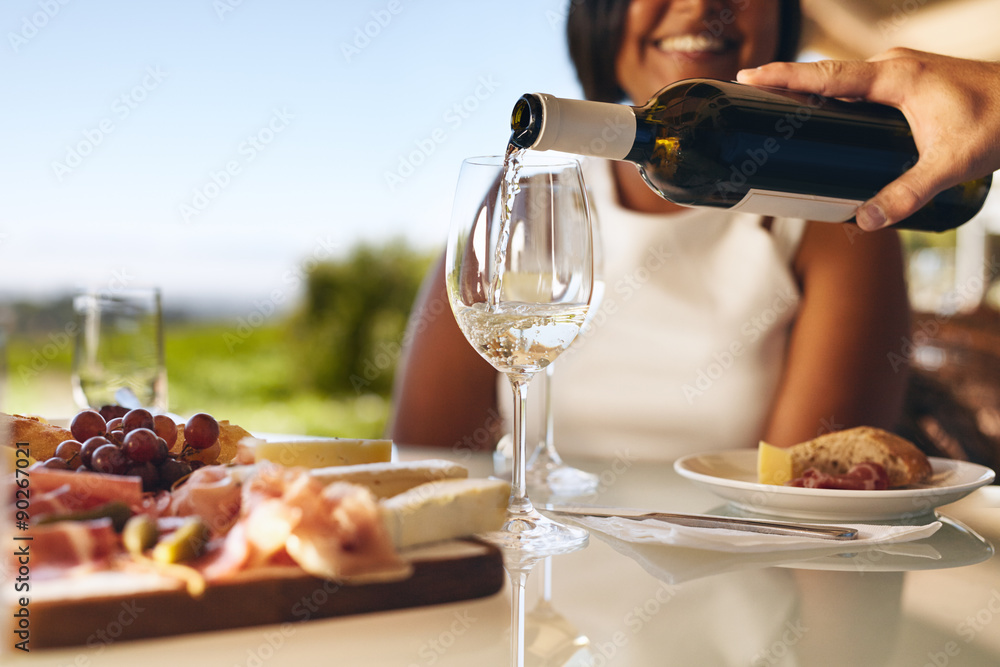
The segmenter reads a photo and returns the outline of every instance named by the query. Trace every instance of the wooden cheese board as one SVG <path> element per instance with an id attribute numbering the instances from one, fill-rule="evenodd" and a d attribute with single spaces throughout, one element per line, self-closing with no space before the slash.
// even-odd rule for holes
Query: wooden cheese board
<path id="1" fill-rule="evenodd" d="M 501 553 L 495 546 L 471 539 L 428 545 L 405 555 L 413 566 L 412 575 L 401 581 L 352 585 L 340 584 L 306 575 L 298 568 L 268 568 L 230 582 L 210 584 L 199 598 L 193 598 L 181 587 L 143 586 L 140 582 L 129 592 L 128 583 L 95 576 L 84 586 L 46 582 L 31 599 L 31 648 L 50 648 L 177 635 L 263 625 L 287 623 L 445 603 L 489 596 L 502 590 L 505 578 Z M 77 587 L 85 592 L 71 593 Z"/>

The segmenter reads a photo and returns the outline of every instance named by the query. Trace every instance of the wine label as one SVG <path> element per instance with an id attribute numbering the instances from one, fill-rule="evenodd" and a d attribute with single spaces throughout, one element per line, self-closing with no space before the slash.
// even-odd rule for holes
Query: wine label
<path id="1" fill-rule="evenodd" d="M 777 217 L 798 218 L 827 222 L 843 222 L 852 218 L 863 201 L 858 200 L 771 191 L 751 188 L 740 202 L 733 206 L 730 210 Z"/>

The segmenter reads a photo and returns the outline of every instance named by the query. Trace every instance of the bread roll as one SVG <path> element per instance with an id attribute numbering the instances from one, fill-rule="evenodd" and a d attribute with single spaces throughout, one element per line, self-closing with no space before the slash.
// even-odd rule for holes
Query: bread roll
<path id="1" fill-rule="evenodd" d="M 925 481 L 932 474 L 931 466 L 925 454 L 909 441 L 886 431 L 872 427 L 857 427 L 850 429 L 832 432 L 789 448 L 792 457 L 794 477 L 799 477 L 806 469 L 813 468 L 829 474 L 843 475 L 858 463 L 873 462 L 882 466 L 888 474 L 890 488 L 912 485 Z"/>

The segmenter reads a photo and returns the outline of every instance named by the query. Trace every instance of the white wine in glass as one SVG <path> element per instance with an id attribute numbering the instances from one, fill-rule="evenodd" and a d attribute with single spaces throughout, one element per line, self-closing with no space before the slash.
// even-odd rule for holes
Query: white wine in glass
<path id="1" fill-rule="evenodd" d="M 510 169 L 504 170 L 505 158 L 500 156 L 467 159 L 463 163 L 456 193 L 446 255 L 446 282 L 451 308 L 466 339 L 491 365 L 509 378 L 514 397 L 514 445 L 512 491 L 503 529 L 483 537 L 505 549 L 538 554 L 560 553 L 579 547 L 589 539 L 586 530 L 553 522 L 536 511 L 528 497 L 526 485 L 525 426 L 526 393 L 529 382 L 574 341 L 585 321 L 593 291 L 593 251 L 589 209 L 579 164 L 573 159 L 532 156 L 528 158 L 509 154 Z"/>

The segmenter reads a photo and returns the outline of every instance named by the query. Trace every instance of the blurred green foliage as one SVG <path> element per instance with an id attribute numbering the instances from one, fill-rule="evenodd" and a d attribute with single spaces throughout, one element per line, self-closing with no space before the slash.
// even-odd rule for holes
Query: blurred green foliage
<path id="1" fill-rule="evenodd" d="M 409 312 L 430 259 L 413 251 L 402 242 L 397 241 L 383 246 L 359 246 L 343 261 L 318 265 L 308 275 L 305 299 L 300 314 L 292 321 L 300 355 L 298 366 L 304 373 L 304 383 L 320 392 L 336 395 L 359 396 L 367 393 L 388 396 L 391 390 L 394 371 L 399 358 Z"/>
<path id="2" fill-rule="evenodd" d="M 430 259 L 397 240 L 382 246 L 360 245 L 344 258 L 316 265 L 307 275 L 301 301 L 291 313 L 217 319 L 193 319 L 187 313 L 166 313 L 164 331 L 170 411 L 182 416 L 204 411 L 258 432 L 354 437 L 381 437 L 389 416 L 391 387 L 409 312 Z M 68 298 L 49 304 L 16 304 L 8 308 L 17 327 L 9 327 L 7 381 L 0 410 L 65 418 L 75 411 L 69 381 L 72 351 L 72 338 L 64 333 L 72 318 Z"/>

